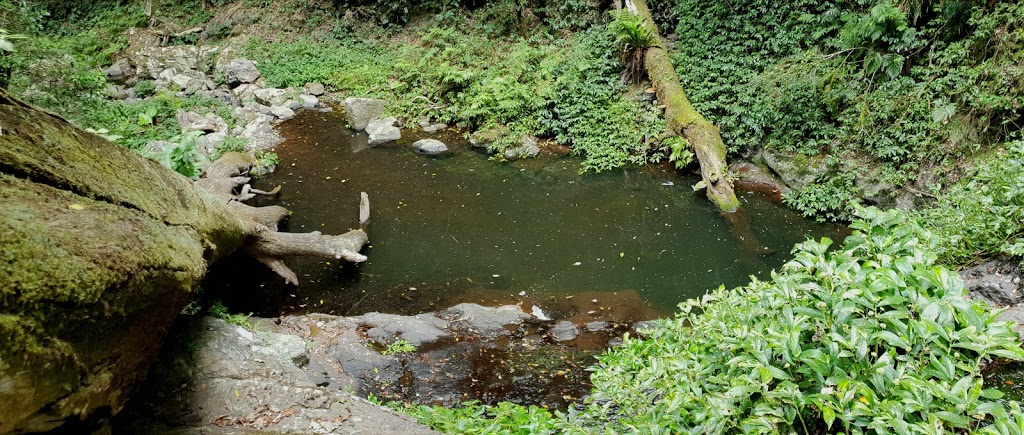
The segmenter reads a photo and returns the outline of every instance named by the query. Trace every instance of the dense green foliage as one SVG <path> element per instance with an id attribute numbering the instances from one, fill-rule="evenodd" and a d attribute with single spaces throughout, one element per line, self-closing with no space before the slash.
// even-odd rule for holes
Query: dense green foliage
<path id="1" fill-rule="evenodd" d="M 460 410 L 411 409 L 412 414 L 435 427 L 465 433 L 822 433 L 833 431 L 860 433 L 935 433 L 967 430 L 988 433 L 1018 433 L 1024 429 L 1024 418 L 1017 403 L 1000 403 L 1001 392 L 984 388 L 980 367 L 996 358 L 1024 359 L 1018 336 L 1007 324 L 995 321 L 995 312 L 983 303 L 966 301 L 963 285 L 956 273 L 937 265 L 933 251 L 937 238 L 898 212 L 860 209 L 854 232 L 838 250 L 830 250 L 831 240 L 805 242 L 797 247 L 794 258 L 768 281 L 755 280 L 745 287 L 711 292 L 701 300 L 686 302 L 677 318 L 663 321 L 644 340 L 630 338 L 603 356 L 592 377 L 595 388 L 583 406 L 566 414 L 502 405 L 496 408 L 472 407 Z"/>
<path id="2" fill-rule="evenodd" d="M 1009 145 L 1008 151 L 998 153 L 979 166 L 966 182 L 952 186 L 946 193 L 940 196 L 935 207 L 915 212 L 915 216 L 920 225 L 938 235 L 937 254 L 945 264 L 966 264 L 999 254 L 1004 254 L 1019 257 L 1024 256 L 1024 142 L 1019 141 Z"/>
<path id="3" fill-rule="evenodd" d="M 934 164 L 947 171 L 985 146 L 1021 136 L 1019 120 L 1024 102 L 1024 71 L 1019 67 L 1024 55 L 1024 5 L 1011 1 L 982 2 L 969 0 L 891 2 L 887 0 L 846 0 L 837 2 L 752 0 L 734 1 L 682 0 L 661 7 L 672 8 L 680 41 L 673 56 L 685 88 L 698 109 L 722 127 L 722 135 L 732 151 L 751 152 L 761 146 L 812 155 L 823 153 L 842 158 L 847 151 L 866 156 L 883 168 L 885 178 L 897 187 L 912 180 L 923 166 Z M 792 203 L 803 210 L 842 216 L 834 207 L 817 201 L 827 199 L 815 193 Z M 845 182 L 820 179 L 830 192 Z M 846 190 L 848 196 L 858 192 Z"/>

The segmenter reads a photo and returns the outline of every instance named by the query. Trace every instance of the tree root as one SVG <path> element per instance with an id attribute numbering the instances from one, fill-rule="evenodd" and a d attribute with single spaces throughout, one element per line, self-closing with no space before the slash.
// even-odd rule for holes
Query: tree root
<path id="1" fill-rule="evenodd" d="M 360 194 L 359 229 L 340 235 L 325 235 L 319 232 L 303 233 L 285 233 L 277 231 L 279 225 L 289 214 L 288 210 L 279 206 L 253 207 L 242 203 L 258 194 L 271 195 L 280 192 L 280 185 L 268 192 L 252 188 L 248 183 L 251 179 L 243 175 L 248 173 L 253 163 L 252 157 L 241 153 L 226 153 L 207 167 L 203 178 L 195 182 L 195 187 L 206 191 L 225 201 L 228 208 L 242 223 L 248 238 L 241 250 L 255 258 L 293 285 L 298 285 L 297 275 L 284 263 L 284 258 L 291 256 L 308 255 L 339 259 L 357 263 L 366 261 L 367 257 L 358 253 L 368 241 L 366 229 L 369 219 L 369 201 L 366 192 Z"/>

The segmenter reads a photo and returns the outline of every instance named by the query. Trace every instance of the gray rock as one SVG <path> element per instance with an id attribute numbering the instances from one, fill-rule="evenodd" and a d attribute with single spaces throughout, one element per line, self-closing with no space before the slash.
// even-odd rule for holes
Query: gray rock
<path id="1" fill-rule="evenodd" d="M 106 71 L 107 79 L 110 81 L 115 81 L 115 82 L 123 80 L 127 78 L 127 74 L 126 69 L 124 64 L 128 62 L 121 62 L 125 60 L 123 59 L 110 67 Z"/>
<path id="2" fill-rule="evenodd" d="M 471 135 L 469 140 L 472 146 L 478 148 L 483 148 L 492 143 L 510 134 L 510 130 L 506 126 L 502 126 L 475 132 Z"/>
<path id="3" fill-rule="evenodd" d="M 423 139 L 415 142 L 413 145 L 413 149 L 416 153 L 426 155 L 440 155 L 448 152 L 448 147 L 441 141 L 434 139 Z"/>
<path id="4" fill-rule="evenodd" d="M 304 367 L 310 361 L 305 342 L 297 336 L 281 334 L 269 332 L 260 332 L 258 337 L 266 352 L 271 352 L 290 361 L 297 367 Z"/>
<path id="5" fill-rule="evenodd" d="M 526 158 L 531 158 L 535 157 L 540 153 L 540 149 L 537 144 L 537 138 L 528 135 L 522 137 L 520 146 L 506 149 L 503 155 L 506 160 L 512 160 Z"/>
<path id="6" fill-rule="evenodd" d="M 250 60 L 242 58 L 238 58 L 230 62 L 226 67 L 224 72 L 226 81 L 229 85 L 253 83 L 260 78 L 260 73 L 256 67 L 254 62 Z"/>
<path id="7" fill-rule="evenodd" d="M 295 116 L 295 112 L 290 108 L 286 106 L 276 106 L 271 108 L 271 114 L 280 119 L 283 120 L 291 119 Z"/>
<path id="8" fill-rule="evenodd" d="M 299 96 L 299 100 L 302 108 L 311 109 L 316 107 L 319 103 L 318 98 L 312 95 L 303 94 Z"/>
<path id="9" fill-rule="evenodd" d="M 366 132 L 369 136 L 368 145 L 373 146 L 394 141 L 401 138 L 400 129 L 394 125 L 398 121 L 393 116 L 388 118 L 371 120 L 365 128 Z"/>
<path id="10" fill-rule="evenodd" d="M 509 305 L 498 307 L 485 307 L 477 304 L 463 303 L 442 311 L 438 313 L 438 317 L 449 320 L 454 325 L 486 337 L 509 334 L 514 329 L 531 317 L 522 311 L 521 307 L 514 305 Z"/>
<path id="11" fill-rule="evenodd" d="M 821 155 L 810 157 L 782 151 L 767 149 L 761 152 L 761 157 L 766 165 L 772 169 L 790 188 L 800 190 L 816 180 L 820 176 L 828 172 L 827 156 Z"/>
<path id="12" fill-rule="evenodd" d="M 403 316 L 379 313 L 370 313 L 363 316 L 361 321 L 373 327 L 365 332 L 369 338 L 379 344 L 384 345 L 391 343 L 394 339 L 403 339 L 407 340 L 416 347 L 451 336 L 446 330 L 447 322 L 428 313 L 415 316 Z"/>
<path id="13" fill-rule="evenodd" d="M 110 97 L 115 100 L 123 100 L 128 99 L 129 95 L 125 87 L 117 85 L 107 85 L 107 92 Z"/>
<path id="14" fill-rule="evenodd" d="M 248 148 L 255 150 L 268 150 L 280 143 L 285 139 L 275 130 L 271 124 L 273 117 L 266 115 L 257 115 L 257 117 L 248 123 L 240 135 L 240 136 L 248 140 Z"/>
<path id="15" fill-rule="evenodd" d="M 325 86 L 320 83 L 307 83 L 304 87 L 305 92 L 310 95 L 315 96 L 322 96 L 325 92 Z"/>
<path id="16" fill-rule="evenodd" d="M 175 74 L 170 78 L 170 82 L 179 87 L 179 89 L 184 90 L 188 88 L 189 83 L 193 81 L 193 78 L 187 75 L 183 74 Z"/>
<path id="17" fill-rule="evenodd" d="M 362 98 L 346 98 L 343 102 L 350 128 L 359 131 L 367 129 L 370 121 L 379 117 L 384 111 L 386 105 L 386 101 L 378 99 Z"/>
<path id="18" fill-rule="evenodd" d="M 315 382 L 323 382 L 324 366 L 309 368 L 320 373 L 320 377 L 312 376 L 295 365 L 291 351 L 281 353 L 262 343 L 277 340 L 274 333 L 251 332 L 218 319 L 207 318 L 201 321 L 202 338 L 196 351 L 195 364 L 190 366 L 190 388 L 181 388 L 181 384 L 166 385 L 153 403 L 144 405 L 149 408 L 135 412 L 136 421 L 127 423 L 114 432 L 135 433 L 302 433 L 319 434 L 392 433 L 435 434 L 406 416 L 374 405 L 340 390 L 318 387 Z M 297 336 L 287 340 L 289 349 L 297 346 Z M 156 429 L 164 426 L 178 429 L 170 431 Z"/>
<path id="19" fill-rule="evenodd" d="M 252 92 L 256 101 L 267 106 L 279 106 L 284 105 L 287 100 L 285 89 L 269 88 L 265 89 L 258 89 Z"/>
<path id="20" fill-rule="evenodd" d="M 961 271 L 960 275 L 968 294 L 970 298 L 983 301 L 995 307 L 1002 307 L 1020 304 L 1024 301 L 1024 288 L 1022 288 L 1022 274 L 1018 262 L 1006 259 L 998 259 L 983 263 Z"/>
<path id="21" fill-rule="evenodd" d="M 550 330 L 550 334 L 553 340 L 558 341 L 556 342 L 570 341 L 574 339 L 578 336 L 578 331 L 576 327 L 572 322 L 566 321 L 560 321 L 555 323 Z"/>
<path id="22" fill-rule="evenodd" d="M 443 123 L 438 123 L 436 124 L 429 124 L 425 126 L 422 126 L 422 128 L 425 133 L 432 134 L 442 130 L 448 127 L 448 125 Z"/>
<path id="23" fill-rule="evenodd" d="M 305 367 L 307 375 L 312 383 L 320 387 L 329 386 L 331 382 L 327 367 L 326 367 L 320 362 L 316 360 L 310 360 Z"/>
<path id="24" fill-rule="evenodd" d="M 215 114 L 209 112 L 206 116 L 193 112 L 187 112 L 182 109 L 178 109 L 176 115 L 176 119 L 180 129 L 183 132 L 197 131 L 207 133 L 227 130 L 227 123 L 221 118 Z"/>
<path id="25" fill-rule="evenodd" d="M 239 102 L 243 104 L 256 101 L 255 92 L 259 87 L 253 84 L 242 84 L 232 89 L 232 93 Z"/>
<path id="26" fill-rule="evenodd" d="M 609 328 L 610 324 L 605 321 L 593 321 L 595 322 L 590 322 L 585 325 L 585 329 L 589 332 L 597 332 L 605 330 Z"/>
<path id="27" fill-rule="evenodd" d="M 789 190 L 788 186 L 777 177 L 769 170 L 750 162 L 737 161 L 730 165 L 729 170 L 735 177 L 737 182 L 746 189 L 782 194 Z"/>

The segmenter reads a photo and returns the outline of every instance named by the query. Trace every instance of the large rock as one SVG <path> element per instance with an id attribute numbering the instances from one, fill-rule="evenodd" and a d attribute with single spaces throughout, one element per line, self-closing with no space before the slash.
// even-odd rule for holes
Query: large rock
<path id="1" fill-rule="evenodd" d="M 304 90 L 307 94 L 318 97 L 323 95 L 325 92 L 325 86 L 320 83 L 308 83 L 304 85 Z"/>
<path id="2" fill-rule="evenodd" d="M 448 147 L 441 141 L 434 139 L 423 139 L 415 142 L 413 145 L 413 149 L 416 153 L 426 155 L 441 155 L 448 152 Z"/>
<path id="3" fill-rule="evenodd" d="M 227 125 L 225 121 L 215 114 L 209 112 L 206 116 L 193 112 L 187 112 L 182 109 L 177 110 L 176 119 L 180 129 L 183 132 L 189 132 L 194 131 L 208 133 L 227 130 Z"/>
<path id="4" fill-rule="evenodd" d="M 371 120 L 379 118 L 383 113 L 387 104 L 385 100 L 365 98 L 350 98 L 345 99 L 342 104 L 345 108 L 349 126 L 354 130 L 361 131 L 366 129 Z"/>
<path id="5" fill-rule="evenodd" d="M 440 318 L 445 319 L 452 323 L 453 328 L 464 330 L 470 333 L 488 337 L 509 334 L 514 327 L 533 317 L 523 312 L 520 306 L 510 305 L 498 307 L 485 307 L 477 304 L 463 303 L 442 311 L 437 314 Z"/>
<path id="6" fill-rule="evenodd" d="M 377 434 L 394 433 L 427 435 L 435 433 L 403 414 L 377 406 L 338 389 L 317 386 L 328 369 L 320 364 L 312 373 L 302 368 L 309 362 L 305 341 L 298 336 L 259 331 L 253 332 L 217 319 L 208 318 L 197 321 L 191 328 L 189 339 L 198 346 L 192 353 L 185 352 L 158 368 L 155 375 L 188 384 L 190 388 L 182 388 L 178 382 L 166 382 L 151 391 L 152 398 L 130 408 L 125 416 L 115 421 L 113 430 L 125 433 L 165 433 L 326 434 Z M 181 380 L 178 367 L 189 367 L 190 377 Z"/>
<path id="7" fill-rule="evenodd" d="M 247 84 L 256 82 L 260 77 L 260 73 L 253 61 L 243 58 L 239 58 L 233 60 L 227 64 L 224 70 L 225 80 L 229 85 Z"/>
<path id="8" fill-rule="evenodd" d="M 446 329 L 448 323 L 430 313 L 413 316 L 402 316 L 390 314 L 370 313 L 361 317 L 363 322 L 371 328 L 366 333 L 371 340 L 383 345 L 389 344 L 396 339 L 408 340 L 411 344 L 418 347 L 452 335 Z"/>
<path id="9" fill-rule="evenodd" d="M 288 100 L 285 89 L 269 88 L 264 89 L 259 89 L 252 91 L 256 101 L 267 106 L 279 106 L 284 105 L 287 100 Z"/>
<path id="10" fill-rule="evenodd" d="M 532 136 L 526 135 L 521 138 L 521 145 L 516 147 L 509 148 L 504 151 L 503 155 L 506 160 L 511 160 L 536 157 L 540 152 L 537 138 Z"/>
<path id="11" fill-rule="evenodd" d="M 764 163 L 781 178 L 784 183 L 791 188 L 799 190 L 814 182 L 818 177 L 828 172 L 827 156 L 821 155 L 808 157 L 800 154 L 776 150 L 766 149 L 761 154 Z"/>
<path id="12" fill-rule="evenodd" d="M 248 148 L 255 150 L 269 150 L 280 143 L 285 139 L 274 129 L 272 123 L 274 117 L 267 115 L 257 115 L 253 120 L 248 123 L 239 136 L 248 139 Z"/>
<path id="13" fill-rule="evenodd" d="M 1010 259 L 997 259 L 980 264 L 961 271 L 960 275 L 970 298 L 983 301 L 995 307 L 1004 307 L 1017 305 L 1024 302 L 1024 284 L 1022 284 L 1022 272 L 1018 262 Z"/>
<path id="14" fill-rule="evenodd" d="M 371 120 L 366 127 L 366 131 L 369 136 L 368 145 L 373 146 L 390 142 L 400 139 L 401 137 L 400 129 L 394 125 L 398 120 L 392 116 L 387 118 Z"/>

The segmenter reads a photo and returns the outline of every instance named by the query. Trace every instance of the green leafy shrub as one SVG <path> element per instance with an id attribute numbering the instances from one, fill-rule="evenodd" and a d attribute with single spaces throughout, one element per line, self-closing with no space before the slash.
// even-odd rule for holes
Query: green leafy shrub
<path id="1" fill-rule="evenodd" d="M 837 251 L 830 251 L 831 240 L 803 242 L 795 251 L 795 257 L 767 282 L 754 281 L 747 287 L 710 293 L 702 300 L 685 303 L 679 316 L 655 329 L 648 340 L 632 340 L 606 354 L 594 375 L 595 393 L 580 421 L 628 431 L 675 431 L 785 433 L 834 431 L 888 433 L 983 430 L 996 432 L 1023 421 L 1019 412 L 1012 417 L 998 400 L 1002 393 L 984 389 L 980 365 L 997 357 L 1024 359 L 1017 334 L 1008 325 L 994 320 L 996 314 L 986 305 L 964 299 L 964 287 L 955 272 L 937 266 L 930 248 L 935 239 L 898 213 L 864 209 L 852 227 L 856 230 Z M 593 420 L 611 414 L 613 422 Z"/>
<path id="2" fill-rule="evenodd" d="M 945 264 L 960 265 L 968 264 L 982 258 L 1002 253 L 1018 257 L 1024 256 L 1024 141 L 1010 143 L 1007 151 L 998 153 L 976 169 L 975 173 L 964 183 L 954 185 L 944 193 L 933 207 L 915 212 L 915 217 L 919 224 L 938 235 L 937 254 Z"/>
<path id="3" fill-rule="evenodd" d="M 789 191 L 783 197 L 784 203 L 800 211 L 807 217 L 812 217 L 820 222 L 829 221 L 849 221 L 853 219 L 854 205 L 859 202 L 860 194 L 854 183 L 855 173 L 842 173 L 825 177 L 823 180 L 818 180 L 802 189 Z"/>
<path id="4" fill-rule="evenodd" d="M 156 94 L 156 87 L 153 81 L 149 80 L 139 80 L 136 84 L 133 89 L 137 98 L 148 98 Z"/>
<path id="5" fill-rule="evenodd" d="M 388 344 L 381 353 L 383 355 L 406 354 L 416 352 L 417 348 L 409 341 L 405 339 L 398 339 Z"/>

